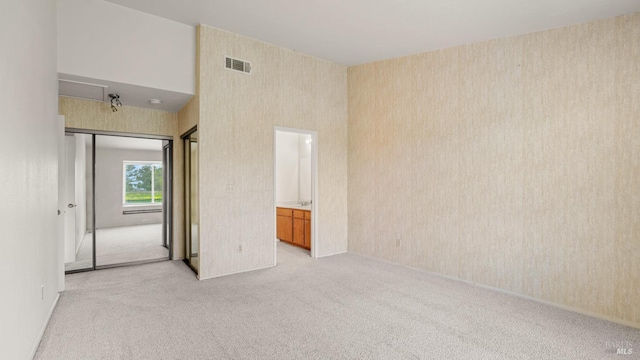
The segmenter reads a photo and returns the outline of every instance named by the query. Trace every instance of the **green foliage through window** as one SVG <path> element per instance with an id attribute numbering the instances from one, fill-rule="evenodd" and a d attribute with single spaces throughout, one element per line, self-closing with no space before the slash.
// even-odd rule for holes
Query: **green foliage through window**
<path id="1" fill-rule="evenodd" d="M 162 186 L 163 184 L 162 163 L 158 162 L 150 163 L 146 163 L 124 162 L 124 181 L 125 187 L 124 200 L 124 204 L 149 204 L 162 203 Z"/>

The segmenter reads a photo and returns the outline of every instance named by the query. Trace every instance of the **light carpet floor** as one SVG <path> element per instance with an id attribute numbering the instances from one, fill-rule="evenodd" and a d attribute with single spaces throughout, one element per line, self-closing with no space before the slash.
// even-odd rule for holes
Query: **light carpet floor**
<path id="1" fill-rule="evenodd" d="M 67 290 L 62 294 L 36 355 L 35 359 L 194 359 L 572 359 L 607 359 L 636 358 L 640 352 L 640 330 L 616 324 L 431 275 L 400 266 L 350 253 L 314 260 L 303 250 L 279 243 L 277 267 L 198 282 L 188 267 L 178 260 L 68 275 L 66 281 Z M 635 347 L 631 356 L 617 355 L 610 342 L 625 342 Z"/>
<path id="2" fill-rule="evenodd" d="M 162 246 L 162 224 L 150 224 L 146 225 L 141 225 L 121 227 L 96 229 L 96 260 L 97 266 L 119 264 L 137 261 L 142 261 L 166 258 L 168 257 L 168 249 Z M 91 233 L 87 233 L 84 238 L 77 255 L 77 261 L 65 264 L 65 271 L 83 269 L 92 267 L 92 248 L 93 242 Z"/>

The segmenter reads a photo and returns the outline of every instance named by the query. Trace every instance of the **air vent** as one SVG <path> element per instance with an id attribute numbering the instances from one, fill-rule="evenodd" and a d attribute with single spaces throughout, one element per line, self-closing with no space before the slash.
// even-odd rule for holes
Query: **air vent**
<path id="1" fill-rule="evenodd" d="M 250 62 L 245 61 L 228 57 L 225 57 L 225 67 L 228 69 L 238 71 L 249 74 L 251 73 L 251 66 Z"/>

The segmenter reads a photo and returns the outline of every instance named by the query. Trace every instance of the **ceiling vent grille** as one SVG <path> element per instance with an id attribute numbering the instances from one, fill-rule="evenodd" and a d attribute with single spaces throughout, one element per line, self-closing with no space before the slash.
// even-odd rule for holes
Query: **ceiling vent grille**
<path id="1" fill-rule="evenodd" d="M 245 73 L 250 74 L 251 72 L 251 63 L 246 61 L 241 60 L 228 57 L 225 57 L 225 67 L 228 69 Z"/>

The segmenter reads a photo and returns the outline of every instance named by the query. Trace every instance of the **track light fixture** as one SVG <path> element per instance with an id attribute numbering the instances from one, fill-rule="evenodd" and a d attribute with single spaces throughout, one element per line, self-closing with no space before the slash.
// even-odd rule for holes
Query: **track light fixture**
<path id="1" fill-rule="evenodd" d="M 120 97 L 118 94 L 114 93 L 113 94 L 109 94 L 110 99 L 111 107 L 112 112 L 117 112 L 117 107 L 121 107 L 122 105 L 121 100 L 120 102 Z"/>

